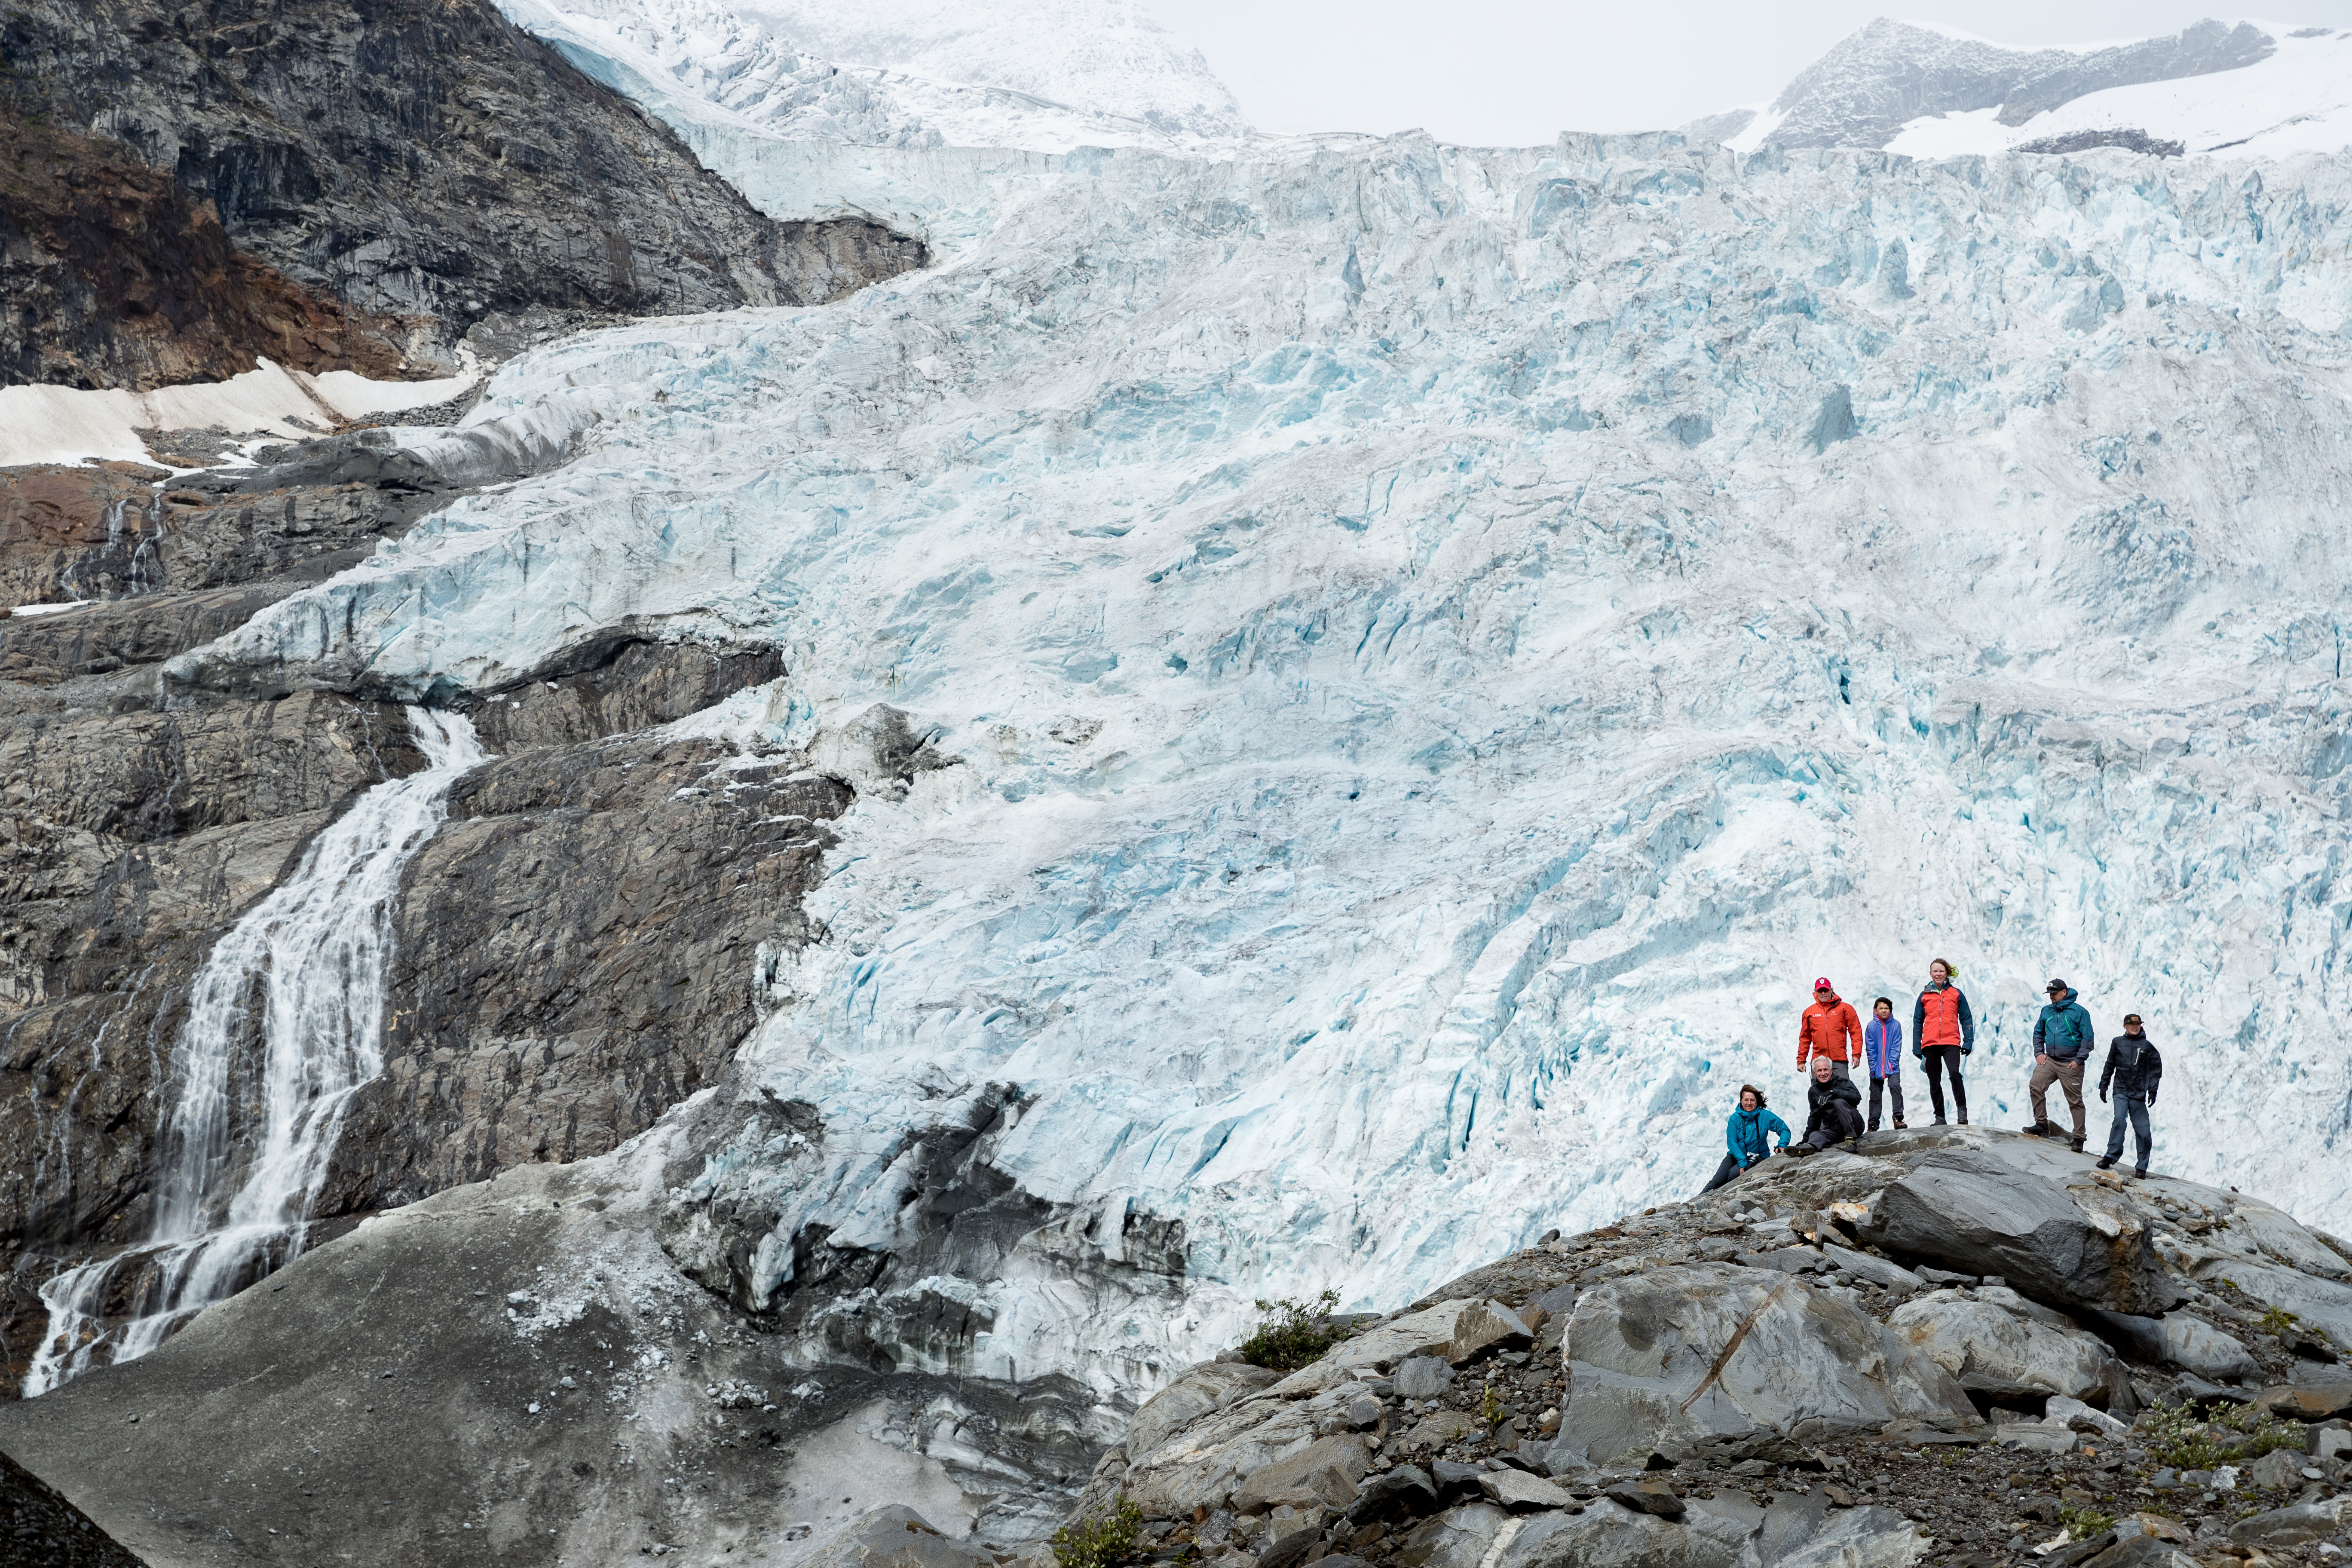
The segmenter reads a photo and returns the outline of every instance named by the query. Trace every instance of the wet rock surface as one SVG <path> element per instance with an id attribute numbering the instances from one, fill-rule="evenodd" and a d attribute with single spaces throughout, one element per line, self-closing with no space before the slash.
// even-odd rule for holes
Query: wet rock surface
<path id="1" fill-rule="evenodd" d="M 151 1564 L 314 1563 L 361 1543 L 371 1564 L 614 1563 L 692 1550 L 691 1562 L 782 1563 L 890 1506 L 907 1506 L 944 1537 L 1027 1540 L 1048 1531 L 1121 1416 L 1066 1379 L 1011 1384 L 845 1365 L 796 1367 L 720 1298 L 680 1278 L 652 1239 L 661 1188 L 611 1161 L 527 1167 L 373 1218 L 212 1310 L 146 1359 L 90 1373 L 47 1396 L 0 1409 L 0 1445 L 106 1522 Z M 673 1160 L 700 1163 L 667 1124 L 649 1137 Z M 926 1568 L 946 1568 L 949 1559 L 929 1540 L 914 1543 Z"/>
<path id="2" fill-rule="evenodd" d="M 648 1127 L 663 1110 L 719 1079 L 755 1020 L 750 984 L 759 942 L 799 940 L 800 900 L 820 878 L 828 822 L 849 805 L 851 794 L 834 780 L 796 771 L 794 758 L 740 759 L 710 742 L 625 742 L 529 750 L 486 763 L 455 787 L 447 823 L 408 868 L 390 992 L 404 999 L 386 1037 L 387 1071 L 353 1103 L 320 1212 L 367 1212 L 479 1179 L 516 1164 L 600 1155 Z"/>

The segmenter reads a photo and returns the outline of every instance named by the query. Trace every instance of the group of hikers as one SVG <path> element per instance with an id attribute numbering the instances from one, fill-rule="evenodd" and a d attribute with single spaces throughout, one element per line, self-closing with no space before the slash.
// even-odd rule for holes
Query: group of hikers
<path id="1" fill-rule="evenodd" d="M 1768 1108 L 1762 1089 L 1744 1084 L 1726 1130 L 1728 1151 L 1705 1191 L 1712 1191 L 1773 1154 L 1769 1140 L 1777 1135 L 1782 1156 L 1803 1157 L 1840 1144 L 1853 1150 L 1863 1136 L 1880 1131 L 1883 1106 L 1890 1110 L 1894 1130 L 1907 1128 L 1900 1074 L 1906 1035 L 1890 997 L 1876 997 L 1867 1025 L 1822 976 L 1799 1024 L 1797 1068 L 1808 1075 L 1809 1123 L 1801 1139 Z M 2032 1034 L 2036 1065 L 2030 1082 L 2033 1134 L 2061 1139 L 2068 1137 L 2047 1115 L 2046 1096 L 2053 1086 L 2062 1089 L 2072 1117 L 2071 1148 L 2084 1152 L 2087 1128 L 2082 1082 L 2095 1045 L 2091 1016 L 2063 978 L 2053 978 Z M 1935 1126 L 1946 1125 L 1945 1079 L 1958 1124 L 1969 1122 L 1961 1060 L 1974 1050 L 1975 1018 L 1950 962 L 1933 960 L 1927 984 L 1915 1002 L 1909 1033 L 1910 1050 L 1926 1069 Z M 2113 1121 L 2100 1170 L 2112 1169 L 2124 1153 L 2127 1123 L 2137 1148 L 2136 1177 L 2146 1178 L 2152 1145 L 2150 1117 L 2161 1078 L 2161 1059 L 2138 1015 L 2127 1014 L 2120 1035 L 2112 1039 L 2096 1090 L 2104 1103 L 2113 1091 Z M 1852 1068 L 1862 1064 L 1869 1080 L 1867 1120 Z"/>

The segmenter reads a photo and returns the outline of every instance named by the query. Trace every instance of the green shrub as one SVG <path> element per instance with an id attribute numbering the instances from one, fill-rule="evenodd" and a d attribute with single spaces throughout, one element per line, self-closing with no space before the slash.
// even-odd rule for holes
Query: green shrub
<path id="1" fill-rule="evenodd" d="M 2112 1530 L 2115 1523 L 2115 1516 L 2083 1508 L 2062 1506 L 2059 1511 L 2059 1520 L 2075 1542 L 2089 1541 Z"/>
<path id="2" fill-rule="evenodd" d="M 1313 1362 L 1352 1331 L 1349 1326 L 1333 1321 L 1332 1310 L 1339 1299 L 1335 1289 L 1326 1289 L 1312 1304 L 1286 1298 L 1272 1301 L 1260 1299 L 1255 1303 L 1260 1311 L 1269 1314 L 1239 1347 L 1245 1361 L 1252 1364 L 1278 1371 L 1294 1371 Z"/>
<path id="3" fill-rule="evenodd" d="M 2146 1415 L 2145 1447 L 2158 1464 L 2183 1470 L 2208 1469 L 2231 1458 L 2234 1448 L 2212 1439 L 2195 1405 L 2184 1402 L 2177 1405 L 2154 1407 Z"/>
<path id="4" fill-rule="evenodd" d="M 2269 1306 L 2258 1322 L 2258 1327 L 2262 1332 L 2273 1336 L 2283 1338 L 2290 1332 L 2298 1321 L 2297 1315 L 2287 1311 L 2273 1304 Z"/>
<path id="5" fill-rule="evenodd" d="M 1121 1494 L 1107 1514 L 1065 1525 L 1052 1537 L 1051 1545 L 1060 1568 L 1116 1568 L 1137 1554 L 1143 1518 L 1139 1506 Z"/>

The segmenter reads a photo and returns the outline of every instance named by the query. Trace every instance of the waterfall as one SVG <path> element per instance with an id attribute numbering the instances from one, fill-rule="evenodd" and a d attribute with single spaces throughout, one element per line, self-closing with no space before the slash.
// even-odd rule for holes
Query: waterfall
<path id="1" fill-rule="evenodd" d="M 467 718 L 409 707 L 406 717 L 428 768 L 372 788 L 314 840 L 291 876 L 247 913 L 217 944 L 196 976 L 173 1052 L 174 1102 L 162 1128 L 164 1153 L 149 1237 L 129 1251 L 60 1273 L 41 1289 L 49 1328 L 22 1385 L 26 1398 L 46 1393 L 98 1363 L 136 1360 L 197 1312 L 298 1257 L 350 1098 L 379 1073 L 393 909 L 404 867 L 444 819 L 450 785 L 485 756 Z M 120 1296 L 127 1310 L 110 1313 L 109 1298 Z"/>

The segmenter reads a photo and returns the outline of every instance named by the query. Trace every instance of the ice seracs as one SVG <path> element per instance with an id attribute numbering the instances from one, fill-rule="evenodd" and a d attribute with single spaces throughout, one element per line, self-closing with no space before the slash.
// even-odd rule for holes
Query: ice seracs
<path id="1" fill-rule="evenodd" d="M 499 685 L 613 625 L 779 645 L 791 676 L 697 719 L 865 780 L 808 912 L 819 941 L 772 949 L 737 1091 L 808 1105 L 829 1135 L 775 1215 L 726 1239 L 770 1287 L 818 1233 L 877 1249 L 905 1247 L 911 1150 L 954 1104 L 999 1104 L 976 1159 L 1079 1239 L 924 1289 L 989 1322 L 976 1361 L 1129 1387 L 1218 1343 L 1253 1296 L 1335 1285 L 1351 1304 L 1386 1302 L 1525 1240 L 1697 1190 L 1742 1080 L 1793 1103 L 1794 1024 L 1814 974 L 1857 1000 L 1914 994 L 1931 955 L 1955 959 L 1979 1019 L 1969 1107 L 1996 1125 L 2019 1117 L 2037 985 L 2063 969 L 2106 1032 L 2135 1009 L 2167 1054 L 2158 1168 L 2276 1194 L 2304 1220 L 2344 1224 L 2352 1170 L 2328 1152 L 2345 1096 L 2342 836 L 2339 476 L 2347 467 L 2344 169 L 2315 158 L 2244 174 L 2200 161 L 1949 163 L 1574 138 L 1526 153 L 1468 153 L 1404 137 L 1367 153 L 1213 164 L 1124 150 L 994 166 L 983 231 L 953 262 L 826 307 L 624 328 L 535 351 L 503 369 L 470 420 L 570 420 L 572 461 L 457 506 L 173 669 L 194 685 L 354 683 L 415 694 Z M 1110 1295 L 1050 1259 L 1128 1242 L 1181 1233 L 1181 1297 Z M 892 709 L 940 763 L 893 782 L 857 749 Z M 866 151 L 945 189 L 977 165 L 960 152 Z M 710 1154 L 729 1183 L 787 1158 L 750 1138 Z"/>

